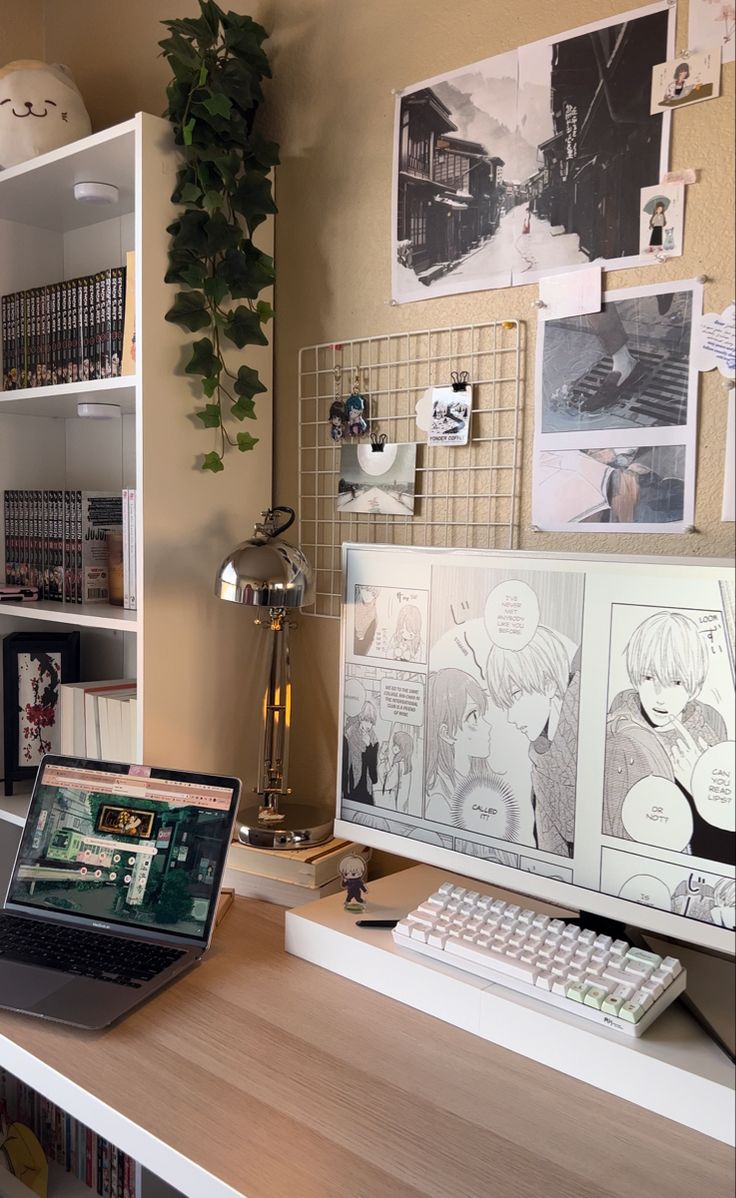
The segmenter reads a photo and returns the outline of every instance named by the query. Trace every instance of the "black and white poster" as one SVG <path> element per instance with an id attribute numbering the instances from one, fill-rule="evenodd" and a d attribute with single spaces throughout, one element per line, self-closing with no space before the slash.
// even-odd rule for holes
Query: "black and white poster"
<path id="1" fill-rule="evenodd" d="M 393 299 L 399 303 L 439 296 L 527 283 L 599 259 L 608 267 L 641 265 L 647 261 L 639 254 L 639 201 L 641 188 L 657 184 L 667 168 L 670 113 L 649 113 L 652 68 L 674 54 L 675 8 L 662 2 L 498 55 L 405 88 L 396 98 L 393 212 Z"/>

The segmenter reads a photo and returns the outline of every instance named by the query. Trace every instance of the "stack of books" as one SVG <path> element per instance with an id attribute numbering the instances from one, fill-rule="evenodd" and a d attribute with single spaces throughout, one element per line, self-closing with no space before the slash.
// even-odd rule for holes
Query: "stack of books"
<path id="1" fill-rule="evenodd" d="M 111 1143 L 91 1130 L 0 1066 L 0 1110 L 5 1109 L 8 1123 L 30 1129 L 38 1141 L 48 1161 L 75 1177 L 90 1188 L 91 1193 L 110 1198 L 139 1198 L 138 1169 L 135 1161 Z M 12 1152 L 6 1151 L 6 1160 L 0 1147 L 0 1194 L 4 1190 L 6 1176 L 13 1177 Z M 33 1190 L 19 1182 L 8 1192 L 33 1198 L 40 1191 L 34 1186 Z M 54 1193 L 50 1184 L 49 1195 Z"/>
<path id="2" fill-rule="evenodd" d="M 61 753 L 70 756 L 116 762 L 135 762 L 137 758 L 137 689 L 135 680 L 113 680 L 61 684 L 59 698 Z"/>
<path id="3" fill-rule="evenodd" d="M 120 266 L 86 276 L 3 296 L 0 305 L 3 352 L 3 386 L 6 391 L 115 377 L 121 374 L 126 269 Z"/>
<path id="4" fill-rule="evenodd" d="M 71 604 L 110 602 L 110 584 L 108 554 L 108 533 L 122 529 L 123 553 L 123 607 L 136 609 L 136 491 L 132 489 L 116 492 L 53 489 L 23 490 L 14 489 L 3 492 L 4 543 L 5 547 L 4 584 L 35 591 L 35 599 Z"/>
<path id="5" fill-rule="evenodd" d="M 367 863 L 372 850 L 346 840 L 334 838 L 320 846 L 296 850 L 272 850 L 255 848 L 234 842 L 230 846 L 222 884 L 233 889 L 237 895 L 256 898 L 291 908 L 338 892 L 341 888 L 340 861 L 349 854 L 361 855 Z"/>

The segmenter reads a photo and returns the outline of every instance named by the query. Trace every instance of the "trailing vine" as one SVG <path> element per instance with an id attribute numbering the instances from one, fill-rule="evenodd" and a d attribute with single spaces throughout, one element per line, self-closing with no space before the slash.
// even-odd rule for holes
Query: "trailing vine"
<path id="1" fill-rule="evenodd" d="M 199 0 L 200 17 L 162 21 L 170 35 L 159 43 L 174 75 L 167 88 L 167 115 L 184 158 L 171 199 L 182 211 L 167 230 L 171 236 L 165 281 L 181 288 L 165 318 L 193 332 L 206 333 L 192 343 L 192 354 L 184 371 L 199 378 L 205 403 L 194 411 L 203 428 L 215 430 L 217 448 L 203 455 L 201 469 L 222 472 L 228 447 L 250 451 L 259 440 L 246 431 L 234 432 L 233 421 L 255 420 L 255 395 L 267 391 L 256 370 L 243 363 L 234 375 L 223 360 L 225 340 L 239 347 L 269 344 L 263 328 L 273 317 L 272 307 L 257 296 L 274 281 L 273 259 L 253 245 L 253 232 L 275 210 L 269 173 L 278 162 L 278 146 L 254 131 L 254 120 L 263 97 L 262 80 L 272 75 L 262 44 L 267 32 L 248 16 L 222 10 L 213 0 Z"/>

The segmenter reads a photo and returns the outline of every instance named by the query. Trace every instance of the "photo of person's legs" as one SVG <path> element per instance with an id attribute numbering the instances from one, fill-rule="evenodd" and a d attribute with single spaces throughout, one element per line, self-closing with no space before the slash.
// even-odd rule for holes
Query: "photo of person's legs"
<path id="1" fill-rule="evenodd" d="M 596 392 L 581 403 L 581 410 L 586 411 L 594 411 L 614 405 L 621 397 L 623 391 L 628 390 L 646 373 L 646 369 L 632 353 L 629 347 L 627 334 L 615 305 L 607 305 L 598 313 L 591 313 L 585 318 L 591 329 L 597 336 L 606 355 L 610 356 L 612 360 L 611 370 Z"/>

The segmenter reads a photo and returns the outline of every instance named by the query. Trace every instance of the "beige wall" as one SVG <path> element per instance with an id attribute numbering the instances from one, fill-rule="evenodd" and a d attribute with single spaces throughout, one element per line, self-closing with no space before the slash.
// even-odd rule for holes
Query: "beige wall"
<path id="1" fill-rule="evenodd" d="M 521 546 L 570 551 L 722 555 L 732 549 L 733 526 L 719 523 L 726 394 L 717 372 L 702 377 L 696 534 L 676 536 L 539 535 L 529 532 L 530 444 L 532 429 L 534 326 L 530 305 L 536 289 L 529 287 L 430 300 L 397 308 L 389 306 L 393 89 L 628 8 L 625 0 L 561 0 L 555 5 L 532 0 L 285 0 L 232 0 L 233 7 L 250 12 L 273 32 L 268 44 L 274 72 L 263 124 L 283 147 L 278 182 L 276 333 L 276 499 L 297 505 L 296 362 L 299 347 L 323 341 L 510 316 L 529 322 Z M 140 108 L 162 112 L 167 69 L 157 53 L 161 19 L 195 12 L 194 0 L 46 0 L 45 9 L 46 55 L 72 66 L 97 127 L 122 119 Z M 688 189 L 684 257 L 650 271 L 616 271 L 605 278 L 609 289 L 707 274 L 705 309 L 719 310 L 733 298 L 733 189 L 734 65 L 723 67 L 723 98 L 674 114 L 671 166 L 698 168 L 699 182 Z M 295 773 L 328 798 L 333 791 L 336 726 L 337 624 L 333 621 L 304 619 L 295 640 L 296 704 Z M 687 2 L 678 5 L 677 47 L 687 45 Z M 37 53 L 38 30 L 30 23 L 28 53 Z M 27 52 L 15 39 L 14 54 Z"/>

